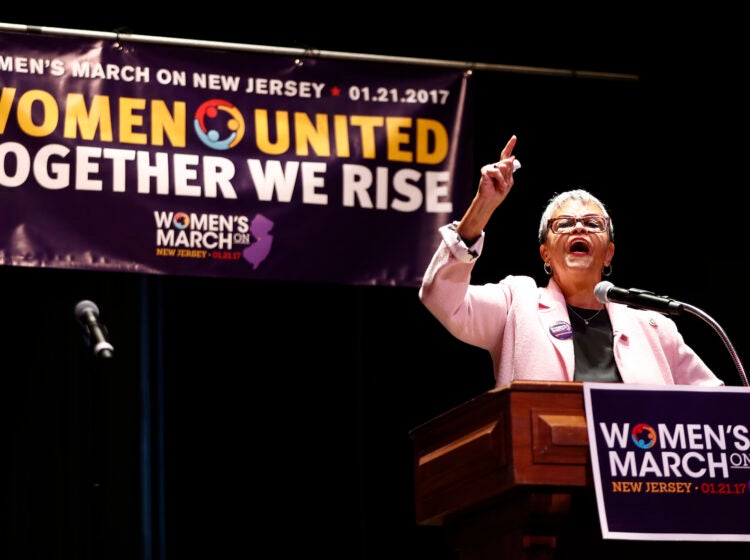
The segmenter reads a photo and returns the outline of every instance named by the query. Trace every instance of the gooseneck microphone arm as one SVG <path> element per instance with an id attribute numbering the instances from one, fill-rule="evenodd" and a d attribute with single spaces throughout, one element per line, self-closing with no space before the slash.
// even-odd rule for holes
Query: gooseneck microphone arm
<path id="1" fill-rule="evenodd" d="M 695 307 L 682 302 L 682 306 L 685 311 L 697 316 L 707 322 L 720 337 L 725 346 L 729 352 L 732 359 L 739 374 L 743 385 L 747 387 L 749 385 L 747 377 L 742 364 L 735 349 L 729 339 L 722 327 L 711 317 L 703 311 Z"/>
<path id="2" fill-rule="evenodd" d="M 749 386 L 748 380 L 741 362 L 736 351 L 722 327 L 713 318 L 703 311 L 691 305 L 671 299 L 665 296 L 659 296 L 647 291 L 633 288 L 627 289 L 616 287 L 609 281 L 601 281 L 595 286 L 594 293 L 599 302 L 605 304 L 609 302 L 621 303 L 637 309 L 647 309 L 670 315 L 678 315 L 685 311 L 697 316 L 709 324 L 722 340 L 730 355 L 739 373 L 743 386 Z"/>

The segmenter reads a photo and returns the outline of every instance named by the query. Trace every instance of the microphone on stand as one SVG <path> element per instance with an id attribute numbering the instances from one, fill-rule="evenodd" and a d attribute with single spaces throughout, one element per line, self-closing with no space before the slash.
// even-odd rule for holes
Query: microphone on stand
<path id="1" fill-rule="evenodd" d="M 615 287 L 610 281 L 601 281 L 595 286 L 594 293 L 597 300 L 601 303 L 614 302 L 624 304 L 634 308 L 651 310 L 673 315 L 679 315 L 683 310 L 685 305 L 666 296 L 658 296 L 651 292 L 634 288 L 626 289 Z"/>
<path id="2" fill-rule="evenodd" d="M 620 303 L 638 309 L 650 310 L 671 315 L 678 315 L 683 311 L 689 312 L 699 317 L 709 324 L 720 337 L 729 352 L 741 378 L 742 383 L 746 388 L 750 385 L 742 364 L 736 351 L 722 327 L 711 317 L 701 310 L 691 305 L 674 300 L 666 296 L 658 296 L 650 292 L 634 288 L 626 289 L 615 287 L 610 281 L 601 281 L 594 287 L 594 293 L 597 300 L 603 304 L 610 302 Z"/>
<path id="3" fill-rule="evenodd" d="M 76 304 L 74 312 L 84 331 L 84 338 L 96 357 L 105 359 L 113 357 L 114 353 L 114 348 L 107 338 L 108 332 L 105 326 L 99 320 L 99 310 L 97 306 L 93 301 L 87 300 L 82 300 Z"/>

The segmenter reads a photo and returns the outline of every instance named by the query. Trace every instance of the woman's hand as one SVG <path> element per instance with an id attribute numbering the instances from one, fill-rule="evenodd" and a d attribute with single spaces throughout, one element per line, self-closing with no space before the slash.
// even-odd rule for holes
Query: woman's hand
<path id="1" fill-rule="evenodd" d="M 493 212 L 506 198 L 514 184 L 513 173 L 516 167 L 515 163 L 516 159 L 512 153 L 517 141 L 517 136 L 513 135 L 502 150 L 500 159 L 497 163 L 485 165 L 481 169 L 481 177 L 478 189 L 469 207 L 457 226 L 458 233 L 464 240 L 475 240 L 481 235 Z"/>
<path id="2" fill-rule="evenodd" d="M 512 153 L 518 138 L 513 134 L 502 151 L 499 161 L 493 164 L 484 165 L 481 169 L 481 177 L 477 194 L 478 196 L 485 197 L 490 201 L 494 202 L 496 206 L 503 202 L 513 186 L 514 182 L 513 177 L 515 157 Z"/>

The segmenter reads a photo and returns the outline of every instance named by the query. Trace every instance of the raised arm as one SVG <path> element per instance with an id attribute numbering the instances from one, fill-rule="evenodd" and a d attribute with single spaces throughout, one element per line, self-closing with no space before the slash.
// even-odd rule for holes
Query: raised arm
<path id="1" fill-rule="evenodd" d="M 477 191 L 470 205 L 457 226 L 458 234 L 464 239 L 470 242 L 479 238 L 497 207 L 504 201 L 514 184 L 513 176 L 515 157 L 512 153 L 518 139 L 514 134 L 506 144 L 502 151 L 498 162 L 481 167 L 481 177 Z"/>

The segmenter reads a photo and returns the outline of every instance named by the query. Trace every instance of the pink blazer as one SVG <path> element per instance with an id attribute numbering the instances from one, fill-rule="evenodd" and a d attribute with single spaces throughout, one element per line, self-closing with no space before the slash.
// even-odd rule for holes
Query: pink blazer
<path id="1" fill-rule="evenodd" d="M 427 308 L 454 337 L 464 342 L 487 350 L 491 355 L 497 388 L 516 380 L 572 381 L 574 376 L 574 349 L 572 337 L 566 339 L 554 337 L 556 323 L 570 322 L 563 294 L 552 278 L 546 287 L 539 287 L 530 276 L 508 276 L 498 282 L 481 285 L 470 285 L 471 272 L 483 246 L 484 235 L 469 249 L 456 234 L 454 223 L 440 228 L 442 240 L 427 269 L 419 293 L 420 299 Z M 607 303 L 606 307 L 613 327 L 615 359 L 624 382 L 655 385 L 689 385 L 719 386 L 725 385 L 684 341 L 673 320 L 661 313 L 634 309 L 618 303 Z"/>

